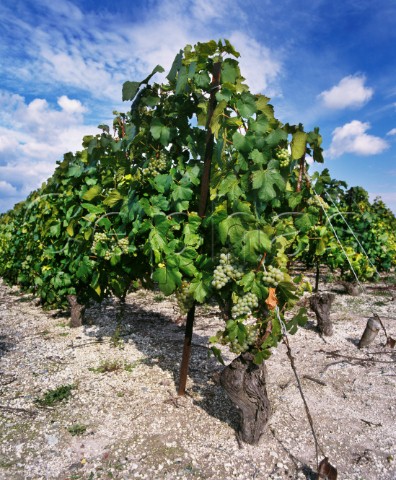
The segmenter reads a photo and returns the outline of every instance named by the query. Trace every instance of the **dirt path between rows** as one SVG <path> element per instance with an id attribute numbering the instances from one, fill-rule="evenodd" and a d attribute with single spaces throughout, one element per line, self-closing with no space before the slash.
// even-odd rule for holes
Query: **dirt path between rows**
<path id="1" fill-rule="evenodd" d="M 0 282 L 0 479 L 21 479 L 214 479 L 219 480 L 282 479 L 313 479 L 316 466 L 315 447 L 302 402 L 284 345 L 280 345 L 267 362 L 269 377 L 268 390 L 273 410 L 266 434 L 259 446 L 239 445 L 235 433 L 239 415 L 215 380 L 223 367 L 214 359 L 207 356 L 208 338 L 220 328 L 222 323 L 215 308 L 203 307 L 198 309 L 186 398 L 175 397 L 184 331 L 176 322 L 178 313 L 174 302 L 152 292 L 140 291 L 128 295 L 126 307 L 121 314 L 118 301 L 111 299 L 87 309 L 87 324 L 77 329 L 69 329 L 67 316 L 59 312 L 46 312 L 36 305 L 33 298 Z M 325 340 L 317 334 L 314 314 L 310 312 L 310 322 L 289 340 L 321 446 L 332 464 L 337 467 L 339 480 L 394 480 L 396 476 L 396 351 L 384 346 L 385 336 L 381 331 L 373 345 L 361 350 L 356 347 L 367 321 L 374 310 L 382 319 L 391 337 L 396 338 L 396 304 L 387 290 L 371 290 L 358 297 L 338 294 L 331 313 L 335 334 Z M 72 385 L 69 398 L 50 406 L 37 403 L 49 390 Z M 225 353 L 226 362 L 232 361 L 233 356 Z"/>

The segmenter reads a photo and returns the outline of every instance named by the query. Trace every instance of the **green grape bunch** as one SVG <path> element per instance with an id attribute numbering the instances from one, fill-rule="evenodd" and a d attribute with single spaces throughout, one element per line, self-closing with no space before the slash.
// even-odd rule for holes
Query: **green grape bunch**
<path id="1" fill-rule="evenodd" d="M 179 308 L 182 314 L 187 314 L 188 312 L 192 307 L 194 302 L 193 296 L 189 293 L 190 283 L 183 281 L 180 287 L 175 293 L 178 305 Z"/>
<path id="2" fill-rule="evenodd" d="M 149 160 L 148 166 L 142 169 L 142 174 L 147 177 L 154 177 L 167 169 L 168 163 L 168 156 L 166 152 L 162 151 L 158 156 L 151 157 Z"/>
<path id="3" fill-rule="evenodd" d="M 227 329 L 224 333 L 220 331 L 215 337 L 213 337 L 212 341 L 216 338 L 216 340 L 223 345 L 227 345 L 231 352 L 238 355 L 247 351 L 256 344 L 259 330 L 256 324 L 252 325 L 244 325 L 243 330 L 244 334 L 241 336 L 235 335 L 235 331 L 233 332 Z"/>
<path id="4" fill-rule="evenodd" d="M 231 280 L 237 281 L 241 279 L 243 275 L 243 271 L 232 254 L 223 252 L 220 256 L 219 264 L 214 271 L 212 286 L 219 290 L 227 284 Z"/>
<path id="5" fill-rule="evenodd" d="M 279 283 L 284 281 L 286 280 L 285 275 L 281 270 L 271 265 L 270 264 L 267 268 L 266 272 L 264 273 L 263 280 L 266 284 L 273 287 L 277 287 Z"/>
<path id="6" fill-rule="evenodd" d="M 313 205 L 322 209 L 327 210 L 331 207 L 329 205 L 321 196 L 317 195 L 312 196 L 314 197 L 309 198 L 307 203 L 310 205 Z"/>
<path id="7" fill-rule="evenodd" d="M 123 254 L 128 254 L 129 252 L 129 241 L 127 237 L 122 237 L 124 238 L 119 239 L 117 243 Z"/>
<path id="8" fill-rule="evenodd" d="M 102 246 L 106 245 L 107 249 L 105 251 L 101 256 L 103 256 L 104 260 L 109 261 L 112 257 L 114 255 L 118 253 L 119 254 L 116 250 L 117 248 L 121 250 L 121 254 L 127 254 L 129 251 L 129 241 L 127 237 L 124 237 L 118 240 L 114 240 L 113 237 L 109 237 L 106 233 L 96 232 L 94 235 L 94 239 L 91 248 L 91 253 L 98 254 L 98 246 L 102 245 Z"/>
<path id="9" fill-rule="evenodd" d="M 232 308 L 231 314 L 233 318 L 238 318 L 247 316 L 251 314 L 253 309 L 258 308 L 258 297 L 253 293 L 250 292 L 242 297 L 238 297 L 236 302 Z"/>
<path id="10" fill-rule="evenodd" d="M 281 148 L 277 150 L 276 154 L 276 158 L 278 159 L 280 163 L 280 167 L 283 168 L 288 167 L 290 164 L 291 159 L 288 150 L 285 148 Z"/>

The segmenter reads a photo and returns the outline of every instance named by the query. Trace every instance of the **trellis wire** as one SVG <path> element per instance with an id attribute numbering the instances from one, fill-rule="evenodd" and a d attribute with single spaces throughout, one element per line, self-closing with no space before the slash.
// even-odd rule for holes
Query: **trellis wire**
<path id="1" fill-rule="evenodd" d="M 322 204 L 320 204 L 321 207 L 327 220 L 340 247 L 347 260 L 353 274 L 362 292 L 364 291 L 364 289 L 360 281 L 359 280 L 354 268 L 345 250 L 331 221 L 326 211 L 326 210 Z M 314 193 L 317 197 L 320 197 L 316 192 L 313 186 L 312 189 Z"/>
<path id="2" fill-rule="evenodd" d="M 287 349 L 287 355 L 290 361 L 292 369 L 294 373 L 297 383 L 298 388 L 302 399 L 314 441 L 315 447 L 316 462 L 318 471 L 319 471 L 319 450 L 325 458 L 326 456 L 319 442 L 314 426 L 312 417 L 302 388 L 301 381 L 297 372 L 294 362 L 294 360 L 289 342 L 288 337 L 286 326 L 281 317 L 278 305 L 275 309 L 281 328 L 282 336 Z"/>
<path id="3" fill-rule="evenodd" d="M 353 230 L 347 221 L 342 213 L 338 208 L 336 204 L 327 191 L 326 190 L 326 195 L 330 200 L 333 205 L 337 211 L 337 212 L 341 217 L 348 228 L 357 242 L 360 247 L 367 258 L 367 259 L 378 275 L 378 271 L 374 264 L 371 261 L 366 251 Z"/>

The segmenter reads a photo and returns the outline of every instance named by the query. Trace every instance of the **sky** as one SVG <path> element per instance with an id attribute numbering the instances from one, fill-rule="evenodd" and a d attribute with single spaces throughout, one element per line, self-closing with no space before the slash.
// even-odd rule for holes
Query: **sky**
<path id="1" fill-rule="evenodd" d="M 277 117 L 284 123 L 303 123 L 306 131 L 318 126 L 323 137 L 325 164 L 333 178 L 346 181 L 349 187 L 360 186 L 369 192 L 372 201 L 378 195 L 396 214 L 396 2 L 392 0 L 236 0 L 116 0 L 0 0 L 0 212 L 6 211 L 49 178 L 65 152 L 81 150 L 82 136 L 100 133 L 96 126 L 105 123 L 112 125 L 113 110 L 127 111 L 130 105 L 121 101 L 122 85 L 127 80 L 143 80 L 158 63 L 168 70 L 176 54 L 187 44 L 227 38 L 241 54 L 240 62 L 242 74 L 253 93 L 262 93 L 270 97 Z"/>

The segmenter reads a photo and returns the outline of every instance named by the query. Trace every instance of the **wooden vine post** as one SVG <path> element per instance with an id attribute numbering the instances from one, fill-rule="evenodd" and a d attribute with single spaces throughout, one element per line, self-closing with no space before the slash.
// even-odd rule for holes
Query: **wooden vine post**
<path id="1" fill-rule="evenodd" d="M 216 62 L 213 66 L 213 75 L 211 85 L 211 91 L 209 100 L 206 127 L 207 131 L 203 172 L 201 180 L 201 188 L 199 210 L 199 217 L 204 218 L 206 213 L 207 203 L 210 185 L 210 175 L 214 141 L 214 136 L 210 126 L 211 121 L 216 104 L 216 92 L 220 84 L 221 68 L 221 62 Z M 189 310 L 187 317 L 182 358 L 180 370 L 178 396 L 184 396 L 185 392 L 191 352 L 191 346 L 193 330 L 193 326 L 195 317 L 195 305 Z"/>

